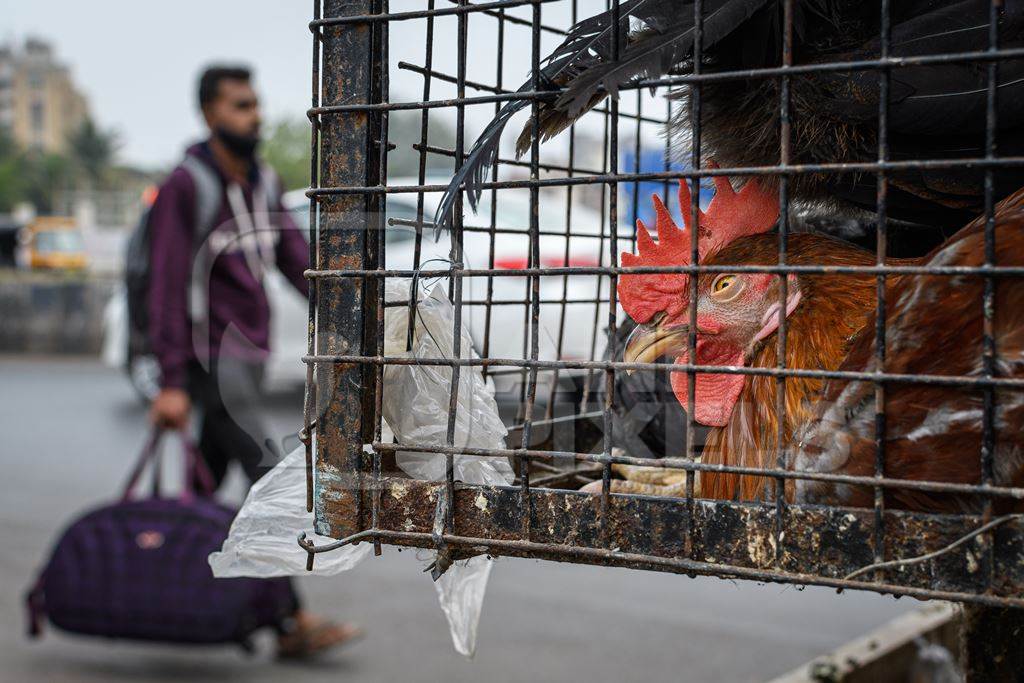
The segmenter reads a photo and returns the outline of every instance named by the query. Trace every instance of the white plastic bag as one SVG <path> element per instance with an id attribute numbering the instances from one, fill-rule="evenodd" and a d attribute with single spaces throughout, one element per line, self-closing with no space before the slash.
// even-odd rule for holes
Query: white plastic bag
<path id="1" fill-rule="evenodd" d="M 420 445 L 445 445 L 447 441 L 448 417 L 453 368 L 439 365 L 388 365 L 384 371 L 383 415 L 399 442 Z M 492 388 L 484 381 L 480 366 L 464 366 L 460 368 L 454 438 L 454 445 L 460 447 L 502 449 L 507 431 L 499 415 Z M 418 305 L 412 354 L 397 350 L 394 355 L 407 355 L 423 359 L 454 359 L 454 310 L 442 286 L 437 286 Z M 508 485 L 515 476 L 507 459 L 479 456 L 455 455 L 454 460 L 455 479 L 471 484 Z M 442 454 L 398 452 L 395 457 L 399 467 L 413 478 L 434 481 L 444 479 L 445 459 Z M 385 348 L 405 348 L 406 325 L 386 325 Z M 469 334 L 463 326 L 459 357 L 465 360 L 476 357 Z"/>
<path id="2" fill-rule="evenodd" d="M 329 543 L 332 539 L 315 534 L 311 529 L 311 519 L 305 505 L 305 469 L 304 446 L 293 451 L 251 487 L 220 551 L 211 553 L 208 560 L 215 577 L 268 577 L 306 575 L 307 554 L 297 543 L 298 533 L 303 530 L 318 545 Z M 321 554 L 315 559 L 313 574 L 325 576 L 337 574 L 352 568 L 371 552 L 373 546 L 365 544 L 345 546 L 335 551 Z"/>
<path id="3" fill-rule="evenodd" d="M 384 377 L 383 414 L 399 443 L 422 445 L 446 445 L 453 369 L 438 365 L 392 365 L 385 368 Z M 442 608 L 448 621 L 454 647 L 464 656 L 472 657 L 475 650 L 476 634 L 487 583 L 494 562 L 484 555 L 453 563 L 434 584 Z M 492 388 L 484 381 L 480 366 L 464 366 L 460 369 L 453 445 L 466 447 L 502 449 L 507 431 L 499 416 Z M 418 303 L 412 357 L 424 359 L 454 358 L 454 310 L 442 286 L 435 286 L 431 294 Z M 514 474 L 507 459 L 478 456 L 456 455 L 453 459 L 455 479 L 471 484 L 506 485 L 513 483 Z M 397 452 L 395 460 L 401 469 L 414 478 L 435 481 L 445 478 L 445 457 L 441 453 Z M 406 338 L 406 327 L 389 327 L 386 321 L 386 346 L 400 347 Z M 476 357 L 467 331 L 463 326 L 459 357 L 465 359 Z"/>
<path id="4" fill-rule="evenodd" d="M 460 654 L 472 658 L 475 651 L 477 630 L 488 580 L 494 561 L 485 556 L 476 556 L 465 560 L 454 562 L 448 569 L 434 584 L 440 604 L 448 622 L 453 645 Z"/>
<path id="5" fill-rule="evenodd" d="M 297 545 L 297 534 L 303 529 L 318 546 L 335 540 L 314 534 L 305 507 L 305 477 L 304 448 L 294 450 L 251 488 L 220 552 L 211 553 L 208 561 L 216 577 L 252 576 L 257 577 L 305 575 L 307 553 Z M 386 424 L 381 438 L 397 437 L 399 442 L 421 445 L 442 445 L 446 443 L 452 372 L 451 367 L 431 365 L 386 366 L 384 376 L 383 411 Z M 441 285 L 418 301 L 412 352 L 407 350 L 408 308 L 388 307 L 385 312 L 385 355 L 436 358 L 454 358 L 454 310 Z M 469 658 L 475 650 L 476 632 L 492 561 L 482 555 L 454 563 L 435 583 L 440 605 L 446 616 L 455 649 Z M 492 389 L 483 379 L 479 365 L 460 369 L 458 402 L 454 444 L 461 447 L 504 448 L 505 427 L 500 419 Z M 474 484 L 507 485 L 513 481 L 513 470 L 506 459 L 456 455 L 454 459 L 456 480 Z M 332 575 L 350 569 L 371 553 L 372 544 L 364 543 L 317 555 L 313 574 Z M 446 460 L 442 454 L 396 453 L 397 464 L 413 479 L 443 480 Z M 388 280 L 385 291 L 386 301 L 408 301 L 410 280 Z M 463 326 L 460 358 L 474 358 L 470 336 Z"/>

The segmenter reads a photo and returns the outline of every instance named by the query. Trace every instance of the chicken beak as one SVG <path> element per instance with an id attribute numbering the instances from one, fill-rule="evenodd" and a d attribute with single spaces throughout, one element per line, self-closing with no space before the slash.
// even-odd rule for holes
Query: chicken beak
<path id="1" fill-rule="evenodd" d="M 644 363 L 655 362 L 662 357 L 684 348 L 686 344 L 688 327 L 684 325 L 665 326 L 661 324 L 643 324 L 637 326 L 631 333 L 626 341 L 623 353 L 623 361 L 630 363 Z M 632 374 L 634 370 L 626 370 L 628 375 Z"/>

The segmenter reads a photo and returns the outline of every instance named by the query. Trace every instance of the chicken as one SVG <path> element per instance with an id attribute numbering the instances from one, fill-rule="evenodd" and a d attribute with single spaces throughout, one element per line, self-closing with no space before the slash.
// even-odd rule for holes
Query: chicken
<path id="1" fill-rule="evenodd" d="M 776 367 L 779 320 L 779 277 L 761 273 L 709 273 L 698 276 L 696 363 L 702 365 Z M 761 468 L 774 465 L 779 446 L 774 377 L 701 373 L 696 376 L 694 421 L 712 427 L 701 455 L 705 463 Z M 866 323 L 873 303 L 874 279 L 871 275 L 787 275 L 788 298 L 784 315 L 788 318 L 787 368 L 837 368 L 848 352 L 848 342 Z M 749 181 L 740 192 L 734 192 L 728 179 L 719 176 L 715 198 L 700 219 L 699 252 L 701 264 L 776 265 L 778 238 L 764 233 L 774 228 L 779 212 L 776 194 L 766 191 L 759 180 Z M 638 325 L 625 344 L 624 361 L 650 363 L 666 355 L 684 364 L 688 360 L 689 286 L 686 274 L 624 274 L 619 278 L 618 295 L 621 306 Z M 638 222 L 638 255 L 622 254 L 622 266 L 679 265 L 689 263 L 689 215 L 684 213 L 685 229 L 678 228 L 659 198 L 655 197 L 658 243 L 653 243 L 643 222 Z M 792 265 L 873 265 L 873 254 L 828 236 L 805 233 L 790 235 L 787 261 Z M 762 497 L 767 485 L 765 477 L 704 472 L 699 490 L 707 497 L 755 499 Z M 810 418 L 812 397 L 822 389 L 821 379 L 793 378 L 786 381 L 785 437 Z M 686 408 L 688 376 L 674 372 L 670 380 L 677 400 Z M 679 183 L 679 206 L 690 207 L 690 196 L 686 183 Z M 615 490 L 632 492 L 634 487 L 615 482 Z M 667 483 L 649 478 L 651 484 Z"/>
<path id="2" fill-rule="evenodd" d="M 693 72 L 694 3 L 677 0 L 627 0 L 619 4 L 619 46 L 613 50 L 614 23 L 611 9 L 573 25 L 563 43 L 543 61 L 537 87 L 558 93 L 539 103 L 538 131 L 543 140 L 554 136 L 606 97 L 638 79 Z M 888 101 L 888 152 L 893 160 L 984 157 L 988 70 L 983 61 L 933 62 L 892 67 Z M 863 69 L 796 73 L 789 77 L 791 132 L 790 163 L 875 162 L 878 157 L 879 71 Z M 701 153 L 727 167 L 769 166 L 780 162 L 779 79 L 770 77 L 708 81 L 701 85 Z M 913 255 L 921 255 L 982 211 L 983 171 L 977 167 L 933 168 L 889 172 L 887 218 L 927 226 L 924 232 L 891 225 L 890 243 L 904 231 L 913 242 L 928 245 Z M 778 67 L 783 64 L 783 0 L 703 0 L 701 73 Z M 792 61 L 795 66 L 877 59 L 880 53 L 880 11 L 877 3 L 858 0 L 794 0 Z M 892 0 L 890 56 L 905 58 L 987 50 L 990 0 Z M 874 173 L 812 173 L 790 176 L 790 198 L 830 215 L 876 211 L 876 181 Z M 474 208 L 489 168 L 496 162 L 502 131 L 513 115 L 531 103 L 525 98 L 508 102 L 478 139 L 438 208 L 435 224 L 446 227 L 458 188 L 463 185 Z M 1000 155 L 1024 154 L 1024 60 L 1006 59 L 998 64 L 997 133 Z M 1006 49 L 1024 47 L 1024 2 L 1002 2 L 998 16 L 999 47 Z M 997 200 L 1024 185 L 1024 167 L 1002 167 L 994 174 Z M 691 138 L 689 106 L 682 106 L 666 132 L 681 153 Z M 534 126 L 530 121 L 519 138 L 520 155 L 532 145 Z M 687 84 L 674 91 L 673 97 L 687 101 L 691 93 Z M 532 78 L 519 91 L 534 91 Z"/>
<path id="3" fill-rule="evenodd" d="M 786 306 L 780 306 L 780 277 L 769 274 L 725 271 L 698 275 L 696 365 L 776 368 L 780 316 L 787 318 L 786 368 L 873 371 L 875 277 L 870 274 L 788 274 Z M 790 377 L 785 381 L 784 415 L 777 414 L 775 377 L 762 375 L 698 373 L 694 390 L 694 420 L 713 428 L 701 455 L 703 462 L 759 469 L 774 467 L 781 452 L 797 470 L 874 474 L 874 396 L 871 382 L 825 383 L 818 378 Z M 979 372 L 982 306 L 979 276 L 905 275 L 887 277 L 887 372 L 978 376 Z M 887 476 L 979 484 L 981 392 L 941 386 L 894 383 L 889 388 L 886 472 Z M 774 198 L 754 179 L 735 194 L 727 181 L 720 181 L 714 201 L 700 221 L 700 262 L 708 266 L 777 264 L 777 236 L 763 234 L 772 227 L 778 211 Z M 639 324 L 627 342 L 623 358 L 628 362 L 651 362 L 666 355 L 681 364 L 688 361 L 689 286 L 686 274 L 623 274 L 619 281 L 619 300 L 624 310 Z M 1015 279 L 1000 279 L 997 289 L 996 342 L 1001 360 L 997 373 L 1004 377 L 1024 376 L 1024 284 Z M 1021 478 L 1024 393 L 997 391 L 999 442 L 996 452 L 995 481 L 1008 485 Z M 678 228 L 656 197 L 658 243 L 638 224 L 638 255 L 623 254 L 623 266 L 676 265 L 688 263 L 689 217 L 684 214 L 687 231 Z M 789 236 L 788 265 L 870 266 L 875 255 L 829 236 L 807 233 Z M 1024 194 L 1022 190 L 1000 204 L 996 228 L 997 264 L 1020 266 L 1024 259 Z M 699 481 L 698 494 L 709 498 L 753 500 L 773 497 L 772 481 L 761 475 L 704 471 Z M 920 263 L 937 266 L 981 264 L 983 222 L 977 220 Z M 791 500 L 870 505 L 872 491 L 800 481 L 787 492 Z M 890 506 L 932 510 L 967 507 L 965 500 L 891 491 Z M 615 491 L 646 492 L 651 484 L 678 490 L 678 484 L 642 469 L 642 488 L 629 481 L 612 483 Z M 688 376 L 680 372 L 672 374 L 672 386 L 679 403 L 687 405 Z M 680 206 L 689 207 L 689 192 L 680 184 Z"/>
<path id="4" fill-rule="evenodd" d="M 904 275 L 886 289 L 885 372 L 983 378 L 983 278 L 976 275 L 928 275 Z M 895 381 L 886 385 L 885 477 L 972 484 L 981 482 L 982 421 L 985 401 L 982 389 Z M 831 380 L 818 399 L 811 419 L 798 429 L 789 459 L 795 470 L 873 476 L 875 468 L 875 411 L 874 384 L 869 382 Z M 1020 278 L 1008 277 L 995 279 L 993 325 L 996 356 L 992 375 L 1001 378 L 1024 378 L 1024 283 Z M 995 433 L 993 482 L 999 486 L 1022 486 L 1024 478 L 1024 390 L 1003 388 L 994 390 L 993 426 Z M 1023 189 L 1005 199 L 996 211 L 994 264 L 1001 266 L 1024 266 L 1024 193 Z M 923 260 L 927 266 L 983 266 L 985 220 L 978 218 Z M 939 512 L 981 512 L 983 497 L 887 488 L 885 506 Z M 853 506 L 867 506 L 873 503 L 873 489 L 799 480 L 790 487 L 789 496 L 800 502 L 831 502 Z M 874 310 L 839 369 L 866 372 L 876 371 Z M 1022 501 L 996 503 L 999 512 L 1022 511 Z"/>

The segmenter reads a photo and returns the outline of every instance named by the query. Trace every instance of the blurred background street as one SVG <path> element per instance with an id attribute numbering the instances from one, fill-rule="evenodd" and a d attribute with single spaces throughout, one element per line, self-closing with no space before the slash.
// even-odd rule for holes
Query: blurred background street
<path id="1" fill-rule="evenodd" d="M 249 65 L 265 117 L 259 156 L 275 168 L 285 191 L 282 204 L 303 231 L 308 225 L 310 68 L 312 52 L 310 3 L 266 0 L 226 3 L 186 0 L 141 11 L 125 1 L 34 3 L 0 0 L 0 474 L 0 683 L 311 681 L 766 681 L 921 605 L 872 594 L 796 588 L 517 559 L 499 559 L 490 577 L 473 661 L 456 653 L 422 557 L 390 547 L 341 577 L 298 579 L 308 608 L 328 618 L 358 623 L 366 632 L 364 640 L 307 664 L 283 664 L 274 659 L 274 636 L 263 633 L 254 656 L 235 649 L 142 645 L 69 636 L 48 627 L 40 642 L 26 639 L 23 597 L 62 529 L 85 511 L 116 499 L 149 430 L 146 403 L 158 390 L 154 367 L 130 367 L 123 273 L 125 243 L 187 145 L 209 133 L 196 109 L 195 80 L 204 64 L 224 59 Z M 300 429 L 307 329 L 306 301 L 274 270 L 265 283 L 271 316 L 266 379 L 274 435 L 279 440 Z M 560 278 L 544 278 L 539 340 L 540 358 L 602 358 L 608 289 L 579 277 L 568 291 Z M 540 242 L 543 265 L 596 266 L 610 257 L 604 240 L 578 239 L 606 233 L 603 188 L 580 184 L 573 193 L 543 190 L 539 219 L 550 235 L 572 226 L 573 240 Z M 456 146 L 453 112 L 437 109 L 422 119 L 419 111 L 394 111 L 389 119 L 388 174 L 393 184 L 448 183 L 455 154 L 431 153 L 422 170 L 412 144 L 420 142 L 422 121 L 429 121 L 428 147 L 443 151 Z M 511 233 L 490 246 L 480 230 L 466 240 L 466 266 L 517 269 L 527 265 L 528 191 L 509 190 L 494 211 L 496 225 Z M 387 265 L 411 269 L 415 253 L 436 266 L 450 256 L 448 238 L 415 243 L 409 226 L 417 216 L 417 195 L 406 193 L 388 199 Z M 488 335 L 493 358 L 526 357 L 524 308 L 506 304 L 485 320 L 480 310 L 463 318 L 478 351 Z M 662 170 L 666 151 L 661 127 L 636 125 L 635 143 L 620 145 L 619 170 Z M 662 183 L 621 183 L 618 235 L 630 236 L 637 217 L 652 219 L 645 198 Z M 581 169 L 607 165 L 600 125 L 584 122 L 576 127 L 574 161 Z M 390 36 L 391 62 L 421 62 L 427 46 L 414 22 L 397 22 Z M 468 78 L 487 83 L 500 68 L 492 34 L 472 33 Z M 455 72 L 457 18 L 437 17 L 434 69 Z M 525 279 L 505 277 L 486 293 L 479 277 L 466 286 L 466 297 L 523 304 Z M 413 69 L 391 69 L 391 101 L 414 101 L 422 97 L 423 77 Z M 494 114 L 493 104 L 466 107 L 466 140 L 473 140 Z M 530 43 L 509 38 L 503 60 L 525 72 Z M 235 468 L 221 497 L 240 504 L 248 483 Z M 545 5 L 545 22 L 568 26 L 568 2 Z M 499 405 L 506 423 L 518 422 L 519 390 L 503 388 L 512 401 Z M 567 164 L 569 145 L 562 135 L 544 146 L 551 159 Z M 456 84 L 434 78 L 431 99 L 455 97 Z M 639 92 L 623 110 L 653 112 L 652 96 Z M 96 39 L 112 26 L 110 16 L 132 24 L 114 40 Z M 423 8 L 423 0 L 391 0 L 392 11 Z M 562 375 L 572 402 L 585 382 Z M 179 478 L 168 457 L 164 470 L 172 489 Z M 528 169 L 512 165 L 504 178 L 527 178 Z M 426 193 L 426 215 L 433 214 L 439 198 Z M 568 315 L 556 306 L 558 298 L 576 301 Z M 529 17 L 530 7 L 517 7 L 508 16 Z M 486 198 L 475 223 L 491 214 Z M 544 54 L 557 36 L 544 34 Z M 534 442 L 548 438 L 537 428 Z"/>
<path id="2" fill-rule="evenodd" d="M 49 629 L 41 643 L 25 639 L 22 594 L 63 524 L 80 511 L 115 497 L 146 431 L 143 407 L 123 375 L 88 358 L 20 358 L 0 356 L 0 422 L 3 492 L 0 503 L 0 682 L 181 681 L 342 681 L 507 681 L 608 680 L 763 681 L 794 667 L 921 604 L 861 593 L 836 594 L 830 590 L 793 588 L 514 559 L 499 559 L 492 574 L 479 629 L 479 646 L 474 661 L 455 654 L 429 578 L 412 552 L 385 547 L 383 557 L 371 558 L 346 575 L 302 580 L 303 595 L 324 615 L 356 621 L 368 631 L 366 639 L 311 665 L 274 664 L 269 640 L 253 658 L 231 648 L 191 649 L 116 643 L 71 637 Z M 275 397 L 272 418 L 280 436 L 293 432 L 300 423 L 300 396 L 289 392 Z M 242 480 L 237 471 L 229 488 L 232 496 L 240 496 Z"/>

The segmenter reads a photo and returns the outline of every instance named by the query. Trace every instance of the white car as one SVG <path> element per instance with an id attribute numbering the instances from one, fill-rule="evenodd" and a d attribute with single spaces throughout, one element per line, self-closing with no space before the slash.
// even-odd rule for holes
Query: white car
<path id="1" fill-rule="evenodd" d="M 574 274 L 541 276 L 539 286 L 538 358 L 543 360 L 600 358 L 605 346 L 603 331 L 607 322 L 608 278 Z M 464 277 L 462 322 L 468 327 L 478 354 L 492 358 L 530 358 L 530 278 L 518 276 Z M 609 263 L 609 239 L 602 239 L 602 215 L 577 200 L 572 207 L 572 237 L 564 236 L 566 219 L 565 188 L 555 191 L 542 190 L 539 208 L 540 265 L 546 267 L 603 265 Z M 268 270 L 265 283 L 271 310 L 271 353 L 266 365 L 265 388 L 271 391 L 300 387 L 305 380 L 305 367 L 301 360 L 307 349 L 307 303 L 278 271 Z M 499 194 L 495 218 L 494 269 L 526 269 L 530 252 L 529 231 L 530 204 L 528 190 L 503 190 Z M 391 193 L 387 200 L 386 268 L 408 270 L 413 269 L 418 195 L 414 193 Z M 490 268 L 490 193 L 486 193 L 476 215 L 467 206 L 464 213 L 463 264 L 466 269 Z M 104 361 L 112 367 L 127 367 L 127 315 L 123 290 L 113 294 L 105 312 Z M 422 233 L 420 265 L 422 270 L 447 270 L 452 243 L 448 233 L 435 240 L 433 227 L 427 225 Z M 142 397 L 152 397 L 158 389 L 158 368 L 145 364 L 126 369 L 133 384 Z M 302 233 L 307 234 L 309 201 L 303 189 L 286 193 L 282 199 L 285 208 L 292 211 Z M 424 194 L 424 222 L 431 223 L 441 193 Z M 414 178 L 390 179 L 392 188 L 417 184 Z M 489 323 L 485 312 L 490 278 L 492 307 Z M 619 228 L 620 241 L 632 235 L 632 229 Z M 426 184 L 444 184 L 445 179 L 428 179 Z M 606 236 L 610 231 L 605 221 L 603 231 Z"/>
<path id="2" fill-rule="evenodd" d="M 593 275 L 573 274 L 541 276 L 539 286 L 538 358 L 543 360 L 566 359 L 587 359 L 603 351 L 603 329 L 607 320 L 608 279 Z M 494 358 L 530 358 L 530 278 L 521 276 L 463 277 L 463 318 L 479 354 Z M 601 213 L 576 201 L 572 212 L 572 236 L 565 237 L 566 210 L 563 189 L 542 194 L 539 207 L 540 259 L 541 267 L 596 266 L 609 263 L 609 239 L 599 239 L 602 229 Z M 493 269 L 527 269 L 529 261 L 529 195 L 527 190 L 503 190 L 498 197 L 495 225 Z M 390 193 L 387 200 L 385 268 L 399 270 L 413 269 L 418 195 L 414 193 Z M 463 265 L 466 269 L 491 269 L 490 194 L 486 192 L 476 215 L 467 206 L 464 212 Z M 421 243 L 420 269 L 426 271 L 446 270 L 450 265 L 451 235 L 445 232 L 435 241 L 433 225 L 425 226 Z M 294 209 L 302 225 L 308 224 L 308 200 L 300 190 L 284 195 L 285 206 Z M 441 194 L 436 192 L 424 194 L 424 222 L 431 223 Z M 415 186 L 415 178 L 389 179 L 390 187 Z M 492 306 L 488 332 L 486 309 L 490 279 Z M 426 185 L 444 183 L 444 179 L 427 179 Z M 620 239 L 633 235 L 620 227 Z"/>

